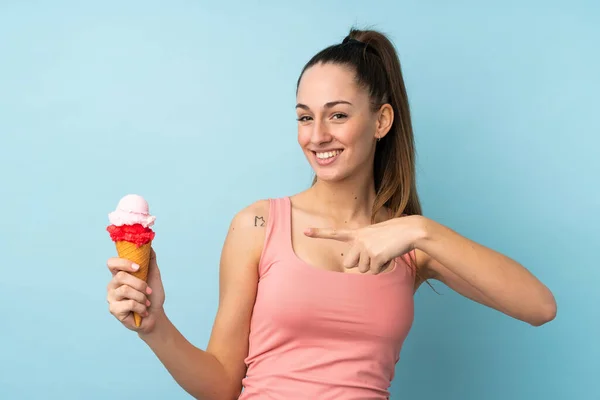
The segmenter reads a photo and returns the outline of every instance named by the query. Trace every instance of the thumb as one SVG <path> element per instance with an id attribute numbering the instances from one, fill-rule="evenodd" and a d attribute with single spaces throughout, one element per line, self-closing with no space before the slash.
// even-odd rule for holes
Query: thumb
<path id="1" fill-rule="evenodd" d="M 306 236 L 314 238 L 330 239 L 335 240 L 347 242 L 353 239 L 353 231 L 343 229 L 341 230 L 329 228 L 309 228 L 304 232 Z"/>

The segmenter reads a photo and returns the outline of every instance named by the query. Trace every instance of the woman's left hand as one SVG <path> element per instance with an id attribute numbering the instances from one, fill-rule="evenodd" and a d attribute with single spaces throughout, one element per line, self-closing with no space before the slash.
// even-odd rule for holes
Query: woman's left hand
<path id="1" fill-rule="evenodd" d="M 421 216 L 407 216 L 405 217 L 395 218 L 379 223 L 356 229 L 309 228 L 304 232 L 306 236 L 313 238 L 328 239 L 348 243 L 351 247 L 344 257 L 343 266 L 348 269 L 358 267 L 361 273 L 371 272 L 375 274 L 379 273 L 387 263 L 397 257 L 407 253 L 415 248 L 415 243 L 422 231 Z"/>

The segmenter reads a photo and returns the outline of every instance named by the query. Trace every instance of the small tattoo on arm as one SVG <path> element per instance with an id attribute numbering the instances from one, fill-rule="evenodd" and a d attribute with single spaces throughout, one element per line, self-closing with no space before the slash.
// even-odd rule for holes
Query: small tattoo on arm
<path id="1" fill-rule="evenodd" d="M 255 216 L 255 226 L 265 227 L 265 221 L 263 217 L 261 216 Z"/>

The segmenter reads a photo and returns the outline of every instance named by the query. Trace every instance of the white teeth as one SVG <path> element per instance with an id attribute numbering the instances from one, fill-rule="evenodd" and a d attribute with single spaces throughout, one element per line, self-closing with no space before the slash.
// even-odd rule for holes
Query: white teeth
<path id="1" fill-rule="evenodd" d="M 317 152 L 316 154 L 317 158 L 322 159 L 327 159 L 336 156 L 341 153 L 341 150 L 334 150 L 336 151 L 322 152 Z"/>

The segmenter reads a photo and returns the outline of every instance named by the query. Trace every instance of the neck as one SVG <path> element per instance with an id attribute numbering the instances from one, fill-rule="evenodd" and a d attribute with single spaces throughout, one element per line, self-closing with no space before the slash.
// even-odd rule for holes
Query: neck
<path id="1" fill-rule="evenodd" d="M 372 174 L 370 174 L 366 177 L 362 177 L 358 176 L 353 179 L 348 179 L 336 182 L 330 182 L 317 180 L 311 189 L 318 202 L 323 205 L 327 212 L 333 219 L 339 223 L 345 222 L 370 220 L 373 206 L 376 196 Z"/>

